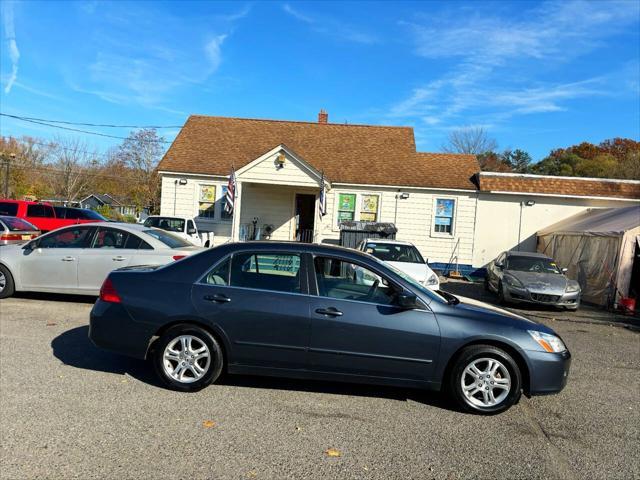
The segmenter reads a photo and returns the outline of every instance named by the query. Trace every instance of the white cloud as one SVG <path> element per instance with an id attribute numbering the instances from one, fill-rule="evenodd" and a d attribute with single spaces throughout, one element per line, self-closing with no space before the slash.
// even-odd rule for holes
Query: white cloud
<path id="1" fill-rule="evenodd" d="M 366 45 L 379 43 L 379 39 L 375 36 L 356 29 L 349 25 L 327 16 L 320 16 L 314 17 L 295 9 L 289 4 L 286 3 L 282 5 L 283 11 L 297 20 L 309 25 L 313 31 L 338 39 Z"/>
<path id="2" fill-rule="evenodd" d="M 541 70 L 547 73 L 560 66 L 565 67 L 577 57 L 605 45 L 609 37 L 630 31 L 637 25 L 640 10 L 638 2 L 613 2 L 568 1 L 564 2 L 547 2 L 518 15 L 487 13 L 458 9 L 436 17 L 419 17 L 411 22 L 402 22 L 402 27 L 409 27 L 417 56 L 444 64 L 454 63 L 448 72 L 418 85 L 405 99 L 399 101 L 389 109 L 388 116 L 396 118 L 415 118 L 431 128 L 446 129 L 461 122 L 479 122 L 493 124 L 504 121 L 514 116 L 556 112 L 566 110 L 571 100 L 593 96 L 615 96 L 622 90 L 630 91 L 628 78 L 615 71 L 597 77 L 576 81 L 552 82 L 542 80 Z"/>
<path id="3" fill-rule="evenodd" d="M 17 78 L 18 70 L 18 64 L 20 57 L 20 53 L 16 41 L 14 17 L 13 2 L 11 1 L 7 1 L 2 4 L 2 14 L 5 33 L 5 39 L 11 62 L 11 73 L 8 79 L 4 90 L 7 95 L 11 90 Z"/>
<path id="4" fill-rule="evenodd" d="M 217 70 L 221 62 L 221 46 L 225 39 L 226 39 L 227 35 L 218 35 L 205 44 L 205 51 L 207 56 L 209 60 L 212 73 Z"/>

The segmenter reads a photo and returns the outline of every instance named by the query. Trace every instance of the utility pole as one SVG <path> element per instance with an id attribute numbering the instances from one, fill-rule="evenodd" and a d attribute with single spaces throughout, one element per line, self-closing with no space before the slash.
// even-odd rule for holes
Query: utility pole
<path id="1" fill-rule="evenodd" d="M 8 157 L 5 153 L 2 153 L 2 157 L 4 161 L 5 166 L 4 185 L 4 198 L 9 198 L 9 182 L 10 166 L 10 162 L 15 159 L 15 153 L 11 153 Z"/>

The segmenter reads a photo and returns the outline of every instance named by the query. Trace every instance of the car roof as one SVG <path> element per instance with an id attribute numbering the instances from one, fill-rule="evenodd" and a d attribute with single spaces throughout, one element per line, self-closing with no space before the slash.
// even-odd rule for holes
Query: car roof
<path id="1" fill-rule="evenodd" d="M 330 255 L 334 255 L 351 256 L 357 258 L 363 258 L 361 257 L 371 258 L 371 256 L 363 252 L 353 249 L 335 245 L 311 243 L 305 243 L 293 241 L 274 241 L 262 240 L 260 241 L 237 242 L 226 244 L 231 250 L 236 250 L 277 251 L 290 251 L 314 253 Z"/>
<path id="2" fill-rule="evenodd" d="M 364 240 L 364 242 L 369 243 L 385 244 L 402 245 L 411 246 L 415 246 L 413 243 L 406 241 L 391 239 L 372 238 L 368 238 Z"/>
<path id="3" fill-rule="evenodd" d="M 515 257 L 517 256 L 522 257 L 543 258 L 550 259 L 550 257 L 542 253 L 534 252 L 509 251 L 507 252 L 506 253 L 507 257 Z"/>

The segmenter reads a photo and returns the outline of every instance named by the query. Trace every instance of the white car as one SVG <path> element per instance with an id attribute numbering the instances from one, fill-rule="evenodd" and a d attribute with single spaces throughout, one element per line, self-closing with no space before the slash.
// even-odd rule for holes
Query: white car
<path id="1" fill-rule="evenodd" d="M 188 241 L 194 245 L 206 247 L 213 247 L 214 243 L 214 232 L 204 231 L 198 228 L 197 223 L 193 218 L 188 217 L 170 216 L 153 215 L 147 217 L 144 222 L 144 226 L 159 228 L 178 236 Z"/>
<path id="2" fill-rule="evenodd" d="M 408 275 L 426 287 L 433 290 L 440 290 L 440 285 L 439 278 L 430 268 L 418 250 L 412 243 L 393 240 L 365 239 L 359 244 L 357 249 L 370 254 L 378 259 L 387 263 Z M 375 280 L 364 278 L 359 279 L 364 283 L 371 283 Z M 360 270 L 356 269 L 355 276 L 362 276 L 363 272 Z"/>
<path id="3" fill-rule="evenodd" d="M 0 247 L 0 298 L 10 297 L 15 291 L 29 291 L 97 295 L 104 280 L 111 271 L 122 267 L 140 265 L 163 265 L 203 250 L 176 236 L 161 230 L 133 224 L 97 222 L 74 225 L 55 230 L 22 245 L 7 245 Z"/>

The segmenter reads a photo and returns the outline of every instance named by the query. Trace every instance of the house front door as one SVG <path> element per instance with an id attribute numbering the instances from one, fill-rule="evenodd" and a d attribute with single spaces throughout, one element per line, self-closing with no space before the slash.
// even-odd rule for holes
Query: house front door
<path id="1" fill-rule="evenodd" d="M 295 237 L 296 241 L 308 243 L 313 242 L 314 233 L 315 213 L 316 196 L 313 194 L 296 194 L 295 199 L 296 236 Z"/>

